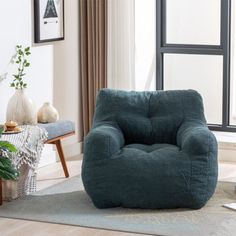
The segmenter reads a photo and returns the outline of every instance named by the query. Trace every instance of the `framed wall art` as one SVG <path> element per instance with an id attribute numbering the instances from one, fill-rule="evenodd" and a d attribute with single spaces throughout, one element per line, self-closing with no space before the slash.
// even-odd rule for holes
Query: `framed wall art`
<path id="1" fill-rule="evenodd" d="M 41 43 L 62 40 L 64 40 L 64 0 L 34 0 L 34 6 L 35 36 L 35 43 Z"/>

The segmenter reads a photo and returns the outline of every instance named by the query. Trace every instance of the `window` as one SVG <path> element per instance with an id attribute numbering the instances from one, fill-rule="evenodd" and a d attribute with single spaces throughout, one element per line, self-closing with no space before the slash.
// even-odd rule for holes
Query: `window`
<path id="1" fill-rule="evenodd" d="M 157 0 L 157 15 L 156 19 L 157 29 L 157 55 L 156 60 L 157 82 L 156 80 L 157 89 L 171 90 L 172 89 L 196 89 L 203 97 L 206 117 L 210 128 L 213 130 L 226 131 L 236 131 L 236 127 L 232 126 L 236 123 L 236 111 L 231 100 L 234 98 L 236 108 L 236 96 L 230 96 L 230 16 L 231 0 Z M 232 83 L 236 84 L 236 73 L 231 70 L 231 75 L 235 73 Z M 235 115 L 235 120 L 230 119 L 230 114 Z"/>
<path id="2" fill-rule="evenodd" d="M 169 44 L 184 44 L 207 45 L 220 45 L 220 32 L 221 10 L 221 0 L 166 0 L 166 42 Z"/>
<path id="3" fill-rule="evenodd" d="M 223 56 L 207 55 L 185 54 L 164 54 L 164 90 L 181 89 L 187 89 L 191 88 L 197 90 L 202 96 L 204 101 L 205 109 L 205 115 L 208 123 L 213 124 L 222 125 L 222 90 L 223 60 Z M 218 105 L 211 105 L 216 104 Z"/>

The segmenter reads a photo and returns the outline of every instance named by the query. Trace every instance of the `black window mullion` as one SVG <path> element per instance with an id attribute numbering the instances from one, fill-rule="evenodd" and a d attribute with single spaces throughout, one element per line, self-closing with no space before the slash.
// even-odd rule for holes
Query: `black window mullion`
<path id="1" fill-rule="evenodd" d="M 230 27 L 231 9 L 230 0 L 222 0 L 221 5 L 221 42 L 224 54 L 223 55 L 224 59 L 223 64 L 223 99 L 222 118 L 223 128 L 225 128 L 229 126 L 230 114 Z"/>
<path id="2" fill-rule="evenodd" d="M 222 49 L 222 44 L 220 45 L 209 45 L 193 44 L 171 44 L 167 43 L 169 44 L 164 44 L 163 47 L 177 48 L 177 47 L 185 49 L 183 48 L 199 49 L 197 48 L 206 49 L 213 49 L 218 50 Z"/>
<path id="3" fill-rule="evenodd" d="M 210 48 L 195 48 L 187 47 L 187 44 L 186 47 L 182 46 L 183 47 L 171 47 L 167 46 L 165 47 L 161 47 L 160 52 L 163 53 L 183 54 L 192 54 L 209 55 L 224 55 L 224 53 L 223 49 L 214 48 L 216 49 Z"/>
<path id="4" fill-rule="evenodd" d="M 161 49 L 162 47 L 163 41 L 165 38 L 163 39 L 163 31 L 162 33 L 163 28 L 162 23 L 163 25 L 163 16 L 164 12 L 162 11 L 163 7 L 163 1 L 161 0 L 157 0 L 156 3 L 156 33 L 157 31 L 156 40 L 156 89 L 159 90 L 163 90 L 163 77 L 164 79 L 163 72 L 163 53 L 161 53 Z"/>

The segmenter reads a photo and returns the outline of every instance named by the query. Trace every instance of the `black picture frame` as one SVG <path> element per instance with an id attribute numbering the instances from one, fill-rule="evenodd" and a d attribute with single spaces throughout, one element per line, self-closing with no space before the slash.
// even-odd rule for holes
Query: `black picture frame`
<path id="1" fill-rule="evenodd" d="M 55 20 L 49 23 L 55 23 L 55 24 L 59 22 L 62 28 L 61 33 L 61 35 L 51 37 L 49 35 L 48 38 L 44 36 L 44 38 L 43 38 L 41 33 L 43 30 L 43 26 L 46 25 L 47 25 L 46 19 L 44 25 L 42 25 L 42 23 L 40 17 L 42 17 L 41 10 L 41 4 L 47 2 L 47 7 L 46 5 L 44 16 L 44 20 L 46 17 L 46 11 L 48 7 L 48 4 L 54 4 L 54 8 L 56 3 L 55 0 L 34 0 L 34 42 L 37 43 L 44 43 L 56 41 L 60 41 L 65 39 L 65 12 L 64 8 L 65 8 L 64 4 L 64 0 L 56 0 L 61 2 L 60 6 L 61 8 L 59 9 L 61 13 L 60 17 L 59 18 L 58 14 L 52 11 L 48 11 L 50 16 L 51 16 L 50 19 L 51 19 Z M 52 15 L 53 13 L 57 14 L 53 16 Z M 48 17 L 47 19 L 49 19 L 49 16 Z"/>

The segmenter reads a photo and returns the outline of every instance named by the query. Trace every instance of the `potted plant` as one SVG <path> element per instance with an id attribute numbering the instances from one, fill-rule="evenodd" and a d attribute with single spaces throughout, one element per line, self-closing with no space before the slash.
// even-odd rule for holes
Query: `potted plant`
<path id="1" fill-rule="evenodd" d="M 9 157 L 6 156 L 8 155 L 3 155 L 4 153 L 7 154 L 18 151 L 17 150 L 16 147 L 12 144 L 6 141 L 0 141 L 0 205 L 2 205 L 2 179 L 7 180 L 17 180 L 19 173 L 13 165 Z M 3 127 L 0 127 L 0 138 L 3 131 Z"/>
<path id="2" fill-rule="evenodd" d="M 30 66 L 29 58 L 30 54 L 31 56 L 30 47 L 23 48 L 23 46 L 21 45 L 17 45 L 16 48 L 16 54 L 14 58 L 14 63 L 16 66 L 16 71 L 13 75 L 13 80 L 10 85 L 11 87 L 15 89 L 15 93 L 11 98 L 9 101 L 7 108 L 7 121 L 11 120 L 16 121 L 19 125 L 28 124 L 36 124 L 37 122 L 37 118 L 36 109 L 31 99 L 28 98 L 25 93 L 25 89 L 27 88 L 27 82 L 25 81 L 26 71 Z"/>

